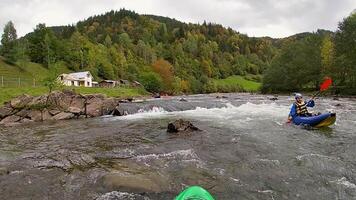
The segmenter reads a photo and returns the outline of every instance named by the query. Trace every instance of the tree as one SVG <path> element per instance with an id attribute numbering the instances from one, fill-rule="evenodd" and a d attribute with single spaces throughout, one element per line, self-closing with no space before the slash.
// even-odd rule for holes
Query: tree
<path id="1" fill-rule="evenodd" d="M 355 58 L 356 52 L 356 13 L 353 13 L 348 17 L 343 20 L 339 25 L 338 29 L 335 36 L 335 44 L 337 68 L 337 72 L 336 76 L 338 80 L 337 84 L 340 86 L 345 86 L 353 89 L 353 93 L 355 93 L 356 83 L 356 56 Z"/>
<path id="2" fill-rule="evenodd" d="M 266 72 L 263 81 L 263 89 L 265 92 L 278 91 L 294 91 L 299 90 L 313 86 L 317 88 L 322 78 L 320 74 L 321 70 L 321 37 L 317 34 L 313 34 L 301 40 L 292 42 L 282 48 L 281 54 L 276 57 L 272 62 L 271 66 Z"/>
<path id="3" fill-rule="evenodd" d="M 171 64 L 167 61 L 163 59 L 158 59 L 157 61 L 153 63 L 152 67 L 154 72 L 155 72 L 160 75 L 164 85 L 164 90 L 168 92 L 172 90 L 173 87 L 172 86 L 174 76 L 173 75 L 173 68 Z"/>
<path id="4" fill-rule="evenodd" d="M 158 74 L 154 72 L 145 72 L 141 74 L 139 78 L 140 82 L 141 83 L 142 83 L 146 90 L 150 92 L 160 92 L 162 88 L 162 80 L 159 74 Z"/>
<path id="5" fill-rule="evenodd" d="M 321 50 L 322 74 L 325 75 L 331 75 L 331 69 L 334 63 L 334 58 L 335 54 L 334 49 L 334 45 L 332 41 L 330 36 L 325 36 L 322 42 Z"/>
<path id="6" fill-rule="evenodd" d="M 54 34 L 53 31 L 48 28 L 47 28 L 45 24 L 38 24 L 35 29 L 33 33 L 32 33 L 28 36 L 29 46 L 29 54 L 31 61 L 44 64 L 45 64 L 48 68 L 51 63 L 55 63 L 57 60 L 61 60 L 66 53 L 66 52 L 61 51 L 60 47 L 61 43 L 60 42 Z"/>
<path id="7" fill-rule="evenodd" d="M 1 55 L 3 55 L 7 61 L 13 63 L 16 61 L 17 47 L 17 42 L 16 44 L 17 37 L 16 30 L 12 21 L 10 21 L 5 25 L 4 29 L 4 32 L 1 39 L 1 45 L 2 43 L 1 51 Z"/>

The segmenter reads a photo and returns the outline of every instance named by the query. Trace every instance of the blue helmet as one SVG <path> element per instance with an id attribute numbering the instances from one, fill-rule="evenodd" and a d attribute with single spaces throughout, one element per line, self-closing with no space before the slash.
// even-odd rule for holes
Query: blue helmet
<path id="1" fill-rule="evenodd" d="M 301 93 L 295 93 L 294 96 L 295 94 L 295 99 L 300 98 L 302 98 L 303 97 Z"/>

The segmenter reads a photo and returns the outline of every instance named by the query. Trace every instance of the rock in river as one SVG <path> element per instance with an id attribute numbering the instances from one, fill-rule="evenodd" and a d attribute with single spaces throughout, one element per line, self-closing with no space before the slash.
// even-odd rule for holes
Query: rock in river
<path id="1" fill-rule="evenodd" d="M 195 131 L 199 131 L 200 129 L 195 126 L 189 121 L 183 120 L 184 119 L 180 119 L 169 123 L 167 128 L 167 132 L 171 133 L 186 132 Z"/>

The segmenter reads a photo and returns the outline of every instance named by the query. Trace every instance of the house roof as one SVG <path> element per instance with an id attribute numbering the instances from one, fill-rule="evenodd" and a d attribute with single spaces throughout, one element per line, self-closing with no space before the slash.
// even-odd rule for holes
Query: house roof
<path id="1" fill-rule="evenodd" d="M 66 74 L 62 74 L 59 76 L 63 76 L 65 79 L 70 80 L 81 80 L 87 78 L 87 76 L 89 73 L 91 77 L 92 76 L 90 72 L 89 71 L 85 71 L 83 72 L 79 72 Z"/>
<path id="2" fill-rule="evenodd" d="M 87 77 L 87 73 L 88 74 L 92 75 L 91 74 L 89 71 L 85 71 L 83 72 L 79 72 L 67 74 L 73 77 L 78 79 L 82 79 Z"/>
<path id="3" fill-rule="evenodd" d="M 101 81 L 100 82 L 100 83 L 104 82 L 109 83 L 114 83 L 118 81 L 110 80 L 103 80 Z"/>

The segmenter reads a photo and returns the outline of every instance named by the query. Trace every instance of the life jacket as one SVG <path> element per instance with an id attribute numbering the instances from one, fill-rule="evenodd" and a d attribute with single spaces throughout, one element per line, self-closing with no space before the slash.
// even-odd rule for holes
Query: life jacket
<path id="1" fill-rule="evenodd" d="M 297 109 L 296 108 L 297 115 L 305 115 L 309 114 L 309 113 L 307 109 L 306 103 L 303 101 L 301 103 L 295 102 L 296 107 Z"/>

